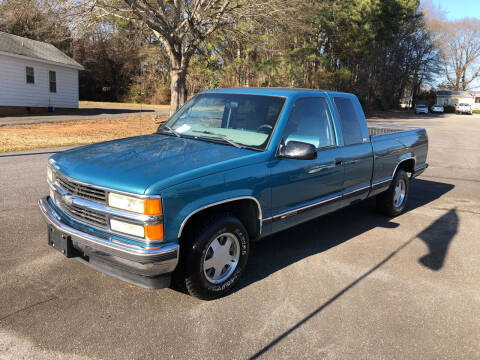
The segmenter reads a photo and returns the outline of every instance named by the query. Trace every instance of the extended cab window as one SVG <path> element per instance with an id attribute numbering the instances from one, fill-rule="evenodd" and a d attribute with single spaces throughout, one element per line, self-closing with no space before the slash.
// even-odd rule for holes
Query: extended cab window
<path id="1" fill-rule="evenodd" d="M 284 132 L 283 140 L 286 145 L 290 141 L 298 141 L 311 144 L 318 148 L 333 146 L 336 144 L 334 134 L 330 113 L 325 99 L 321 98 L 304 98 L 296 101 Z"/>
<path id="2" fill-rule="evenodd" d="M 337 109 L 342 127 L 343 133 L 344 142 L 345 146 L 361 143 L 363 142 L 363 138 L 359 120 L 353 104 L 351 100 L 347 98 L 341 97 L 334 97 L 334 102 Z"/>
<path id="3" fill-rule="evenodd" d="M 216 141 L 224 142 L 230 145 L 241 147 L 251 147 L 262 150 L 266 147 L 274 129 L 286 99 L 281 97 L 257 95 L 214 93 L 206 93 L 195 96 L 167 121 L 166 126 L 159 126 L 158 133 L 169 133 L 168 128 L 174 130 L 178 135 Z"/>

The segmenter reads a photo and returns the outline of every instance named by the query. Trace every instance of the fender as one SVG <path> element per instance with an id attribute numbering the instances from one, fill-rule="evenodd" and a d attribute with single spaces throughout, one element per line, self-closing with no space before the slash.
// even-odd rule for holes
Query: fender
<path id="1" fill-rule="evenodd" d="M 391 179 L 393 179 L 398 168 L 402 163 L 408 160 L 412 160 L 413 158 L 414 164 L 413 169 L 415 169 L 416 162 L 416 158 L 413 153 L 406 153 L 399 157 L 399 158 L 396 163 L 396 165 L 393 172 L 392 171 Z"/>
<path id="2" fill-rule="evenodd" d="M 239 200 L 252 200 L 256 203 L 258 210 L 258 214 L 259 228 L 261 233 L 262 225 L 262 221 L 263 217 L 262 210 L 260 203 L 255 197 L 251 196 L 242 196 L 238 197 L 232 197 L 222 200 L 210 203 L 206 205 L 200 207 L 195 210 L 190 212 L 183 220 L 180 226 L 179 231 L 177 236 L 178 240 L 181 237 L 183 229 L 186 224 L 191 217 L 197 213 L 208 208 L 218 205 Z"/>

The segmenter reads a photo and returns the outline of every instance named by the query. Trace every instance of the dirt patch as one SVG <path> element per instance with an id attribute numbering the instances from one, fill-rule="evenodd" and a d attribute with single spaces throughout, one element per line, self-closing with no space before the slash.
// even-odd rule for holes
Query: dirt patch
<path id="1" fill-rule="evenodd" d="M 126 107 L 136 107 L 140 108 L 141 107 L 145 108 L 158 109 L 169 109 L 169 105 L 154 104 L 134 103 L 111 102 L 107 102 L 85 101 L 79 101 L 79 108 L 92 107 L 92 106 L 109 107 L 115 107 L 119 108 Z"/>
<path id="2" fill-rule="evenodd" d="M 49 123 L 29 125 L 24 125 L 4 126 L 0 128 L 0 152 L 24 150 L 37 148 L 62 146 L 92 143 L 138 135 L 153 133 L 158 127 L 153 116 L 134 116 L 118 118 L 111 118 L 53 123 Z M 166 118 L 157 119 L 163 122 Z"/>

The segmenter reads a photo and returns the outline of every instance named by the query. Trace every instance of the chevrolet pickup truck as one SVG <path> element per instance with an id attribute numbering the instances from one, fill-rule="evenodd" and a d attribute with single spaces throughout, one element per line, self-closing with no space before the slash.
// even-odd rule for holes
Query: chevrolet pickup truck
<path id="1" fill-rule="evenodd" d="M 388 216 L 397 216 L 405 209 L 409 190 L 409 180 L 425 171 L 428 143 L 425 129 L 369 128 L 358 99 L 353 94 L 315 90 L 251 88 L 247 89 L 220 89 L 201 92 L 192 98 L 154 133 L 74 148 L 51 156 L 48 161 L 47 174 L 50 194 L 38 202 L 47 224 L 48 244 L 65 255 L 110 275 L 143 287 L 154 289 L 170 286 L 172 278 L 192 295 L 204 299 L 214 299 L 232 290 L 246 268 L 251 242 L 368 198 L 375 197 L 378 208 Z"/>

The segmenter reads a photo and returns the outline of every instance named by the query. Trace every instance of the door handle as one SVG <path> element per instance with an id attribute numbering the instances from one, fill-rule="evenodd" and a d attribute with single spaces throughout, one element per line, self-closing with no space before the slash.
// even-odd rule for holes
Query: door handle
<path id="1" fill-rule="evenodd" d="M 313 166 L 308 168 L 307 171 L 308 174 L 313 174 L 319 172 L 323 170 L 335 168 L 337 166 L 339 166 L 343 164 L 343 159 L 335 159 L 332 163 Z"/>

